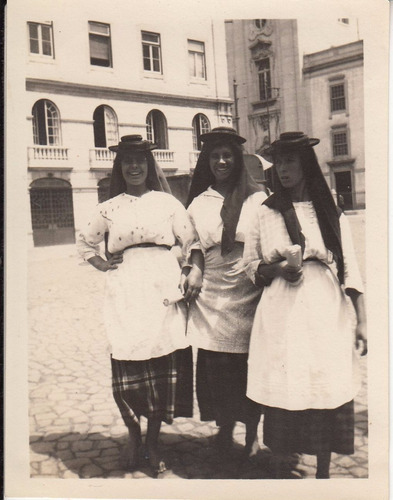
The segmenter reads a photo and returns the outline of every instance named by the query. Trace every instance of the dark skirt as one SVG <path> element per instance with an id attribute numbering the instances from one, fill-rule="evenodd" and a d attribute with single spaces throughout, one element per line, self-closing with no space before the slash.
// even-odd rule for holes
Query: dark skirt
<path id="1" fill-rule="evenodd" d="M 158 419 L 171 425 L 174 417 L 193 417 L 193 369 L 192 350 L 190 346 L 189 348 L 178 350 L 165 356 L 139 361 L 130 361 L 118 360 L 111 358 L 112 368 L 112 383 L 113 395 L 125 423 L 127 427 L 139 426 L 139 419 L 142 415 L 147 418 Z"/>
<path id="2" fill-rule="evenodd" d="M 246 397 L 247 377 L 247 353 L 234 353 L 216 352 L 198 349 L 196 379 L 196 389 L 201 421 L 215 420 L 217 425 L 220 426 L 238 421 L 245 423 L 259 417 L 261 413 L 261 406 Z"/>
<path id="3" fill-rule="evenodd" d="M 354 404 L 353 400 L 335 409 L 311 409 L 299 411 L 291 411 L 283 409 L 270 407 L 264 407 L 263 440 L 265 445 L 273 451 L 280 453 L 302 453 L 314 455 L 321 452 L 333 452 L 341 454 L 354 454 Z"/>

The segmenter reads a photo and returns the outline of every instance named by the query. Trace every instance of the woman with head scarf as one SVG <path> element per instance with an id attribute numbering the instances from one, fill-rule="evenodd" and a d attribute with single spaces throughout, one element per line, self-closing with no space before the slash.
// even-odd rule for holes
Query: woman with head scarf
<path id="1" fill-rule="evenodd" d="M 241 265 L 244 238 L 250 213 L 255 205 L 260 205 L 266 196 L 248 174 L 243 160 L 242 145 L 246 140 L 229 127 L 217 127 L 210 132 L 202 135 L 203 146 L 193 176 L 188 201 L 188 211 L 197 232 L 204 257 L 204 267 L 202 287 L 198 296 L 198 287 L 194 287 L 194 295 L 189 307 L 188 336 L 193 346 L 198 348 L 196 385 L 201 420 L 215 420 L 220 429 L 216 439 L 219 450 L 226 456 L 233 448 L 233 430 L 237 420 L 246 423 L 246 456 L 253 456 L 258 449 L 257 428 L 260 417 L 260 407 L 246 398 L 246 383 L 248 347 L 253 318 L 261 291 L 249 281 Z"/>
<path id="2" fill-rule="evenodd" d="M 274 192 L 257 210 L 246 237 L 244 259 L 250 279 L 261 281 L 265 286 L 255 317 L 250 344 L 247 394 L 249 398 L 265 406 L 264 423 L 264 443 L 273 451 L 276 477 L 282 477 L 283 471 L 281 467 L 285 454 L 302 453 L 317 455 L 317 478 L 329 478 L 330 453 L 354 454 L 354 398 L 359 388 L 358 357 L 367 353 L 365 305 L 363 298 L 363 286 L 358 269 L 347 218 L 335 204 L 318 162 L 313 147 L 320 142 L 300 132 L 282 133 L 265 153 L 273 164 Z"/>
<path id="3" fill-rule="evenodd" d="M 116 152 L 110 184 L 110 198 L 97 206 L 84 229 L 80 233 L 77 244 L 80 255 L 98 270 L 106 272 L 105 313 L 105 324 L 111 351 L 112 381 L 113 394 L 129 433 L 129 447 L 127 455 L 127 469 L 137 468 L 141 436 L 140 419 L 143 415 L 148 421 L 145 446 L 148 458 L 154 477 L 165 470 L 165 465 L 158 453 L 158 437 L 162 420 L 170 425 L 176 416 L 192 417 L 192 353 L 186 338 L 186 307 L 179 289 L 181 271 L 175 254 L 169 250 L 176 244 L 180 245 L 184 263 L 189 263 L 191 248 L 197 239 L 194 228 L 183 205 L 169 193 L 169 187 L 151 152 L 155 146 L 138 135 L 123 136 L 118 145 L 108 148 Z M 99 245 L 103 240 L 108 232 L 108 261 L 101 257 Z"/>

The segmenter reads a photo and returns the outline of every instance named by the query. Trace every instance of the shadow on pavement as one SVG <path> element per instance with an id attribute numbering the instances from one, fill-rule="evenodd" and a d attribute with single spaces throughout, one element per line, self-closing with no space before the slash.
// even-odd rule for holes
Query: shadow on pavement
<path id="1" fill-rule="evenodd" d="M 57 462 L 58 475 L 53 477 L 63 477 L 65 472 L 69 471 L 79 478 L 147 478 L 151 477 L 150 467 L 142 449 L 138 467 L 135 471 L 127 471 L 123 465 L 124 448 L 127 442 L 127 436 L 115 437 L 109 437 L 99 433 L 84 434 L 69 433 L 50 434 L 44 437 L 40 436 L 32 436 L 30 446 L 33 454 L 44 455 Z M 160 448 L 162 452 L 162 457 L 168 467 L 169 471 L 159 478 L 210 479 L 271 479 L 270 462 L 271 452 L 265 448 L 260 450 L 252 462 L 245 457 L 243 447 L 236 443 L 232 453 L 224 456 L 220 455 L 214 445 L 214 437 L 197 437 L 187 434 L 166 433 L 163 431 L 160 435 Z M 302 478 L 301 472 L 288 470 L 288 478 Z M 37 460 L 37 456 L 33 456 L 32 461 Z"/>

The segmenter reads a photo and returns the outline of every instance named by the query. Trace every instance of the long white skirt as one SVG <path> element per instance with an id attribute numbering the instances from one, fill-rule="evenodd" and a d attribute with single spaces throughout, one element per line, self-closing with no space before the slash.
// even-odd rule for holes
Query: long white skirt
<path id="1" fill-rule="evenodd" d="M 340 286 L 338 280 L 327 266 L 317 261 L 305 261 L 303 270 L 304 280 L 297 286 L 292 286 L 282 278 L 276 278 L 269 287 L 265 288 L 257 309 L 251 336 L 248 365 L 248 381 L 247 396 L 254 401 L 269 406 L 292 410 L 335 408 L 353 399 L 360 386 L 358 363 L 358 355 L 355 351 L 354 322 L 352 305 Z"/>
<path id="2" fill-rule="evenodd" d="M 165 300 L 172 302 L 181 297 L 178 287 L 181 273 L 176 257 L 173 253 L 162 247 L 135 247 L 124 251 L 123 260 L 118 269 L 106 272 L 105 314 L 105 324 L 113 358 L 120 360 L 142 360 L 165 355 L 189 345 L 186 338 L 186 306 L 183 302 L 172 303 L 167 306 L 163 305 Z"/>

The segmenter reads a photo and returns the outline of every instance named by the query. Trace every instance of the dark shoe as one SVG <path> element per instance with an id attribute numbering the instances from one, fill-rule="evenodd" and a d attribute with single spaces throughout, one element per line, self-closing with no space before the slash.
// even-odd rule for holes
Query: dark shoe
<path id="1" fill-rule="evenodd" d="M 154 465 L 150 464 L 151 472 L 153 478 L 158 478 L 158 476 L 168 470 L 165 463 L 162 459 L 158 464 Z"/>

